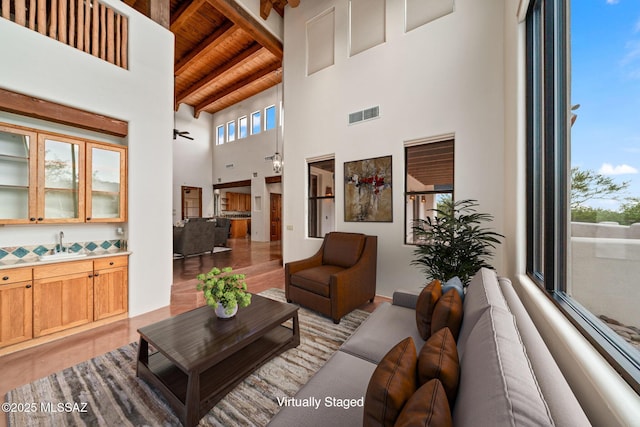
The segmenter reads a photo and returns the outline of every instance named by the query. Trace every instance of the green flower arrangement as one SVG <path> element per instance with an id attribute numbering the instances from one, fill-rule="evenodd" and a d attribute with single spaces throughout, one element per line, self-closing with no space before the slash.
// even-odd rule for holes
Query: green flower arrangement
<path id="1" fill-rule="evenodd" d="M 251 294 L 247 292 L 247 287 L 244 274 L 232 274 L 232 267 L 227 267 L 220 269 L 215 267 L 207 273 L 199 274 L 196 278 L 199 282 L 196 289 L 203 292 L 207 305 L 215 309 L 218 303 L 224 307 L 226 314 L 231 314 L 236 307 L 247 307 L 251 302 Z"/>

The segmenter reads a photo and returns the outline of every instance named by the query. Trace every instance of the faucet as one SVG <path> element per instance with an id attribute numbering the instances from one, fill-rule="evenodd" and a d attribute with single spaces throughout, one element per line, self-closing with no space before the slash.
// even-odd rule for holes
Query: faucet
<path id="1" fill-rule="evenodd" d="M 59 236 L 59 248 L 58 252 L 63 252 L 65 251 L 63 245 L 63 239 L 64 235 L 63 231 L 60 231 Z"/>

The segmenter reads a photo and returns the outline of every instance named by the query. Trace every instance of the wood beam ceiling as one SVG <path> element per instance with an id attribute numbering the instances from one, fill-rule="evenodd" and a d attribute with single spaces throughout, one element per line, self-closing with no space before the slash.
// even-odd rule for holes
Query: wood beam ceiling
<path id="1" fill-rule="evenodd" d="M 218 47 L 223 42 L 234 33 L 240 29 L 240 28 L 228 20 L 225 24 L 218 28 L 218 30 L 209 36 L 201 43 L 197 46 L 187 55 L 175 64 L 174 74 L 177 76 L 184 72 L 186 69 L 205 55 Z"/>

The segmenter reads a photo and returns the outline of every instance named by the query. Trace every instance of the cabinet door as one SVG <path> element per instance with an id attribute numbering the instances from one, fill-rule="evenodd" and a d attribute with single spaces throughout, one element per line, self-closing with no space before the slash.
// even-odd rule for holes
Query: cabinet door
<path id="1" fill-rule="evenodd" d="M 123 267 L 99 270 L 94 273 L 94 320 L 98 320 L 128 312 L 128 267 Z"/>
<path id="2" fill-rule="evenodd" d="M 0 224 L 15 224 L 35 222 L 37 218 L 36 208 L 37 166 L 36 162 L 37 148 L 37 134 L 15 126 L 0 125 Z"/>
<path id="3" fill-rule="evenodd" d="M 92 272 L 79 272 L 74 274 L 34 280 L 33 309 L 33 330 L 34 338 L 88 323 L 93 321 L 93 283 Z"/>
<path id="4" fill-rule="evenodd" d="M 69 138 L 44 134 L 38 134 L 38 222 L 60 223 L 81 222 L 85 220 L 84 200 L 85 190 L 84 158 L 85 142 Z"/>
<path id="5" fill-rule="evenodd" d="M 126 220 L 126 148 L 89 143 L 87 143 L 87 172 L 86 181 L 87 185 L 86 200 L 86 222 L 122 222 Z"/>
<path id="6" fill-rule="evenodd" d="M 15 344 L 32 338 L 32 306 L 33 290 L 31 281 L 20 282 L 0 285 L 0 347 Z"/>

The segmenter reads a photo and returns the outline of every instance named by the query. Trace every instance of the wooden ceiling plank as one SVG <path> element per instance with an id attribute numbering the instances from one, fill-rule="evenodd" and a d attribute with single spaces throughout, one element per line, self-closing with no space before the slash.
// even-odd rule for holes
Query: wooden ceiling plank
<path id="1" fill-rule="evenodd" d="M 265 49 L 259 43 L 254 43 L 240 54 L 236 56 L 230 61 L 215 69 L 204 78 L 192 85 L 185 91 L 179 94 L 176 98 L 177 105 L 181 103 L 190 96 L 219 79 L 222 74 L 233 71 L 235 69 L 249 62 L 262 53 Z"/>
<path id="2" fill-rule="evenodd" d="M 268 67 L 253 74 L 231 86 L 213 94 L 206 100 L 195 106 L 194 110 L 194 114 L 196 118 L 199 116 L 200 112 L 204 111 L 210 106 L 221 99 L 252 82 L 260 79 L 270 74 L 275 73 L 283 66 L 279 60 Z"/>
<path id="3" fill-rule="evenodd" d="M 171 23 L 170 25 L 170 29 L 174 34 L 187 23 L 190 18 L 197 12 L 200 7 L 204 4 L 205 0 L 198 0 L 190 1 L 186 0 L 175 13 L 173 13 L 170 19 Z"/>
<path id="4" fill-rule="evenodd" d="M 262 19 L 266 20 L 268 17 L 270 13 L 273 6 L 272 0 L 260 0 L 260 15 Z"/>
<path id="5" fill-rule="evenodd" d="M 252 16 L 233 0 L 207 0 L 210 4 L 228 18 L 238 25 L 259 43 L 273 53 L 278 59 L 282 59 L 283 55 L 283 47 L 281 42 Z"/>
<path id="6" fill-rule="evenodd" d="M 68 125 L 84 129 L 121 137 L 127 136 L 128 132 L 128 122 L 110 117 L 97 114 L 60 104 L 6 90 L 0 88 L 0 111 L 4 111 L 25 116 L 46 120 L 61 124 Z"/>
<path id="7" fill-rule="evenodd" d="M 199 44 L 183 58 L 178 61 L 175 65 L 174 73 L 177 77 L 204 55 L 214 49 L 234 33 L 241 28 L 237 26 L 232 22 L 227 20 L 224 25 L 220 26 L 216 31 Z"/>
<path id="8" fill-rule="evenodd" d="M 295 8 L 299 6 L 300 2 L 300 0 L 288 0 L 288 3 L 290 7 Z"/>

